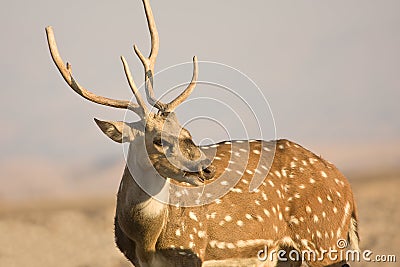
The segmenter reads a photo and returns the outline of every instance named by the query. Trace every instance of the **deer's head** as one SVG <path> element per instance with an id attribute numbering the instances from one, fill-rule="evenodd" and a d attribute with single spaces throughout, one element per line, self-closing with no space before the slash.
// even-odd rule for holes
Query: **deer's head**
<path id="1" fill-rule="evenodd" d="M 126 60 L 121 57 L 125 73 L 130 87 L 138 103 L 124 100 L 116 100 L 96 95 L 83 87 L 73 78 L 71 65 L 64 63 L 58 51 L 52 28 L 47 26 L 46 31 L 50 52 L 54 62 L 66 82 L 76 93 L 93 102 L 103 105 L 130 110 L 134 112 L 141 118 L 138 122 L 128 123 L 117 121 L 105 121 L 95 120 L 102 131 L 113 140 L 120 143 L 130 142 L 130 152 L 140 154 L 137 156 L 149 159 L 142 161 L 144 166 L 148 162 L 163 178 L 171 178 L 179 182 L 185 182 L 195 186 L 203 184 L 204 180 L 211 179 L 215 172 L 209 161 L 204 154 L 193 141 L 190 132 L 181 126 L 176 117 L 174 110 L 188 97 L 195 87 L 198 74 L 196 57 L 193 58 L 193 77 L 187 88 L 177 97 L 169 103 L 163 103 L 155 98 L 153 88 L 154 66 L 159 48 L 159 38 L 151 8 L 148 0 L 143 0 L 149 29 L 151 37 L 151 51 L 149 57 L 145 57 L 135 44 L 134 50 L 144 66 L 145 76 L 145 90 L 148 103 L 158 111 L 154 112 L 148 109 L 134 82 Z"/>

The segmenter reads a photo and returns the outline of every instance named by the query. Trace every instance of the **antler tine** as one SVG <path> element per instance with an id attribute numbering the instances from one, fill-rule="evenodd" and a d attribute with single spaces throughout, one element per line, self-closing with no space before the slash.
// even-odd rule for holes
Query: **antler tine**
<path id="1" fill-rule="evenodd" d="M 159 49 L 159 37 L 152 10 L 150 5 L 149 0 L 143 0 L 145 11 L 151 38 L 151 49 L 150 54 L 148 59 L 149 61 L 149 65 L 150 69 L 154 74 L 154 64 L 155 64 Z"/>
<path id="2" fill-rule="evenodd" d="M 145 77 L 149 79 L 146 82 L 146 87 L 151 89 L 149 91 L 148 89 L 149 95 L 148 93 L 147 98 L 150 104 L 154 106 L 160 110 L 167 113 L 175 110 L 177 106 L 178 106 L 187 99 L 192 92 L 195 88 L 197 83 L 198 75 L 198 65 L 197 58 L 195 55 L 193 58 L 193 72 L 192 79 L 189 85 L 188 86 L 180 95 L 170 102 L 166 104 L 157 100 L 155 100 L 154 94 L 152 88 L 152 77 Z"/>
<path id="3" fill-rule="evenodd" d="M 103 105 L 117 108 L 126 109 L 133 111 L 143 118 L 145 115 L 146 108 L 142 104 L 138 105 L 126 100 L 117 100 L 97 95 L 91 92 L 76 82 L 72 75 L 72 72 L 70 64 L 65 64 L 62 59 L 59 53 L 55 39 L 53 30 L 51 26 L 47 26 L 46 31 L 47 39 L 50 52 L 52 58 L 59 71 L 66 82 L 74 91 L 86 99 L 92 102 Z M 135 94 L 136 98 L 139 95 Z"/>
<path id="4" fill-rule="evenodd" d="M 145 11 L 146 17 L 151 38 L 151 49 L 149 57 L 147 58 L 144 56 L 136 45 L 134 45 L 134 50 L 137 55 L 141 61 L 144 67 L 145 73 L 145 86 L 147 99 L 150 105 L 155 107 L 160 110 L 165 110 L 165 104 L 155 99 L 153 88 L 154 67 L 159 49 L 159 37 L 154 18 L 152 10 L 150 5 L 149 0 L 142 0 Z"/>
<path id="5" fill-rule="evenodd" d="M 197 83 L 198 75 L 198 65 L 197 58 L 195 55 L 193 58 L 193 74 L 192 79 L 190 83 L 186 89 L 177 97 L 169 103 L 165 106 L 167 106 L 165 111 L 167 112 L 171 112 L 178 106 L 187 99 L 192 92 L 195 88 Z"/>
<path id="6" fill-rule="evenodd" d="M 142 107 L 144 115 L 148 113 L 148 110 L 145 103 L 142 98 L 138 90 L 131 73 L 127 62 L 123 56 L 121 56 L 121 60 L 123 64 L 124 70 L 126 76 L 130 87 L 140 107 Z"/>
<path id="7" fill-rule="evenodd" d="M 195 88 L 198 74 L 197 67 L 197 59 L 195 56 L 193 59 L 194 68 L 192 80 L 188 87 L 179 96 L 169 103 L 167 104 L 160 101 L 155 98 L 153 87 L 154 67 L 158 53 L 159 49 L 159 37 L 149 0 L 142 0 L 144 5 L 147 20 L 151 38 L 151 49 L 149 57 L 147 58 L 144 56 L 136 45 L 134 45 L 134 50 L 137 55 L 141 61 L 144 67 L 145 71 L 145 82 L 146 96 L 149 103 L 151 105 L 163 112 L 171 112 L 189 96 L 193 90 Z"/>

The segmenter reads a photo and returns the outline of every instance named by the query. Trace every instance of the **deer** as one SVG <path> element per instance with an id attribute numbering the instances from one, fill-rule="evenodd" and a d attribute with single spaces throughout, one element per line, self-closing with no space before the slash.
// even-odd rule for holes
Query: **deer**
<path id="1" fill-rule="evenodd" d="M 323 251 L 336 250 L 342 252 L 350 247 L 359 250 L 358 219 L 354 197 L 349 182 L 333 164 L 296 143 L 285 139 L 270 140 L 231 140 L 200 146 L 194 143 L 191 133 L 178 122 L 175 109 L 188 98 L 196 86 L 198 78 L 198 60 L 193 56 L 193 74 L 190 82 L 180 95 L 166 104 L 155 97 L 153 80 L 155 64 L 159 49 L 159 37 L 149 0 L 142 0 L 151 39 L 151 49 L 148 57 L 144 56 L 137 46 L 133 47 L 144 68 L 146 103 L 135 83 L 126 60 L 121 56 L 124 72 L 131 90 L 136 101 L 111 99 L 93 93 L 78 83 L 73 77 L 71 65 L 63 61 L 59 53 L 52 27 L 46 27 L 47 40 L 52 60 L 68 86 L 82 97 L 97 104 L 134 112 L 140 119 L 134 122 L 94 120 L 102 132 L 115 142 L 128 144 L 126 163 L 118 191 L 114 221 L 116 246 L 135 267 L 160 266 L 300 266 L 304 264 L 311 267 L 330 266 L 347 266 L 346 259 L 325 257 Z M 319 258 L 282 260 L 272 254 L 279 250 L 290 252 L 310 251 Z M 338 241 L 345 241 L 347 246 L 339 245 Z"/>

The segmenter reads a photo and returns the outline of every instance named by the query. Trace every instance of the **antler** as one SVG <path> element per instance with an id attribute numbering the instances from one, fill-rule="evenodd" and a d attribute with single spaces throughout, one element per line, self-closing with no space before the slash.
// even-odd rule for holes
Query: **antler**
<path id="1" fill-rule="evenodd" d="M 196 86 L 197 79 L 198 75 L 197 65 L 197 57 L 193 57 L 193 74 L 191 82 L 185 90 L 175 99 L 168 103 L 164 103 L 156 99 L 154 94 L 153 87 L 154 67 L 158 53 L 159 47 L 159 38 L 152 10 L 150 5 L 149 0 L 142 0 L 144 5 L 148 27 L 150 32 L 151 40 L 151 49 L 149 57 L 146 58 L 141 52 L 138 47 L 134 44 L 134 50 L 137 55 L 141 61 L 144 67 L 145 75 L 145 82 L 146 94 L 149 104 L 155 107 L 163 112 L 171 112 L 179 105 L 186 100 Z"/>
<path id="2" fill-rule="evenodd" d="M 117 100 L 97 95 L 88 90 L 82 86 L 73 78 L 71 66 L 69 63 L 65 64 L 59 54 L 52 27 L 46 27 L 46 33 L 51 56 L 60 73 L 68 85 L 77 93 L 88 100 L 99 104 L 124 109 L 128 109 L 133 111 L 143 118 L 148 114 L 148 110 L 134 82 L 126 60 L 122 56 L 121 58 L 126 76 L 130 87 L 136 99 L 138 104 L 133 103 L 125 100 Z M 144 5 L 146 16 L 151 37 L 151 49 L 149 57 L 145 57 L 135 44 L 134 47 L 135 52 L 143 64 L 145 72 L 145 86 L 147 99 L 150 105 L 154 106 L 162 112 L 171 112 L 180 104 L 187 99 L 196 86 L 198 74 L 197 57 L 193 57 L 193 74 L 191 82 L 185 90 L 177 97 L 169 103 L 164 103 L 156 99 L 154 94 L 153 87 L 154 67 L 159 48 L 159 37 L 149 0 L 142 0 Z"/>
<path id="3" fill-rule="evenodd" d="M 59 53 L 55 39 L 53 30 L 51 26 L 46 27 L 46 33 L 51 56 L 54 62 L 62 76 L 68 85 L 77 93 L 86 99 L 90 101 L 95 103 L 112 107 L 131 110 L 138 114 L 138 115 L 143 118 L 147 115 L 148 110 L 134 83 L 130 73 L 129 68 L 125 60 L 121 57 L 124 67 L 125 73 L 127 77 L 128 81 L 133 93 L 137 100 L 138 104 L 133 103 L 129 101 L 123 100 L 117 100 L 97 95 L 88 90 L 82 86 L 73 78 L 71 65 L 69 63 L 65 64 L 62 59 Z"/>

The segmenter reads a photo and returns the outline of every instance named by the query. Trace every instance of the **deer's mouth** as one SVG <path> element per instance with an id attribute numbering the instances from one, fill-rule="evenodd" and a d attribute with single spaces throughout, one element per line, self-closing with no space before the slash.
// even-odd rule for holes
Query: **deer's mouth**
<path id="1" fill-rule="evenodd" d="M 184 175 L 186 182 L 187 182 L 192 185 L 196 186 L 200 186 L 204 184 L 206 180 L 209 180 L 213 178 L 215 174 L 215 167 L 210 165 L 202 170 L 197 172 L 185 172 Z"/>

